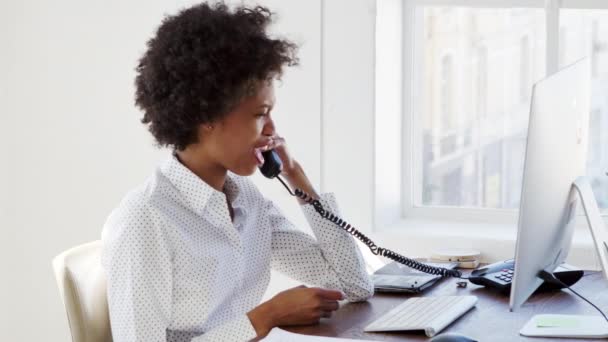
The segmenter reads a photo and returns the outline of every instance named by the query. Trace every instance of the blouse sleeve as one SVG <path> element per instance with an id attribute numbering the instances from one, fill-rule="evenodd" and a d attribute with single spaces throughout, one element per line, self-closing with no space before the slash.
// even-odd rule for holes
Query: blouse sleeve
<path id="1" fill-rule="evenodd" d="M 321 217 L 310 204 L 301 205 L 303 212 L 314 233 L 314 237 L 296 229 L 293 225 L 271 201 L 266 200 L 266 206 L 272 227 L 272 264 L 275 269 L 305 283 L 340 290 L 346 294 L 346 299 L 350 301 L 365 301 L 374 294 L 373 283 L 367 273 L 364 260 L 353 237 L 347 232 L 330 221 Z M 339 216 L 341 216 L 333 194 L 327 193 L 321 195 L 320 201 L 324 208 Z"/>

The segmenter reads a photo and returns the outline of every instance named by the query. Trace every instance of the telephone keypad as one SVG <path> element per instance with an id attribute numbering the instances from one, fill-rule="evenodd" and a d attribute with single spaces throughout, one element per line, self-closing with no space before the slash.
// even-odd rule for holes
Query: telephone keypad
<path id="1" fill-rule="evenodd" d="M 513 278 L 514 270 L 513 268 L 505 268 L 498 272 L 494 275 L 494 278 L 500 280 L 505 283 L 511 283 Z"/>

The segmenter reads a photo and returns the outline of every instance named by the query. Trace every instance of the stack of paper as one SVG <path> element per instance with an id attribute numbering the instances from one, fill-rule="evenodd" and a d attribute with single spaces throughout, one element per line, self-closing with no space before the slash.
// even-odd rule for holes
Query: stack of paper
<path id="1" fill-rule="evenodd" d="M 279 328 L 275 328 L 267 335 L 268 336 L 260 341 L 267 342 L 358 342 L 373 341 L 371 340 L 362 340 L 348 339 L 338 338 L 324 337 L 305 335 L 297 334 L 288 332 Z"/>

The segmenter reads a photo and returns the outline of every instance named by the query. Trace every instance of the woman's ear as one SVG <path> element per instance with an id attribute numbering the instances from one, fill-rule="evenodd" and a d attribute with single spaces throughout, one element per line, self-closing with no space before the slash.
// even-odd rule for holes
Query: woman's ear
<path id="1" fill-rule="evenodd" d="M 209 123 L 204 123 L 206 124 L 200 124 L 197 129 L 197 140 L 199 143 L 208 138 L 212 133 L 214 129 L 214 125 Z"/>

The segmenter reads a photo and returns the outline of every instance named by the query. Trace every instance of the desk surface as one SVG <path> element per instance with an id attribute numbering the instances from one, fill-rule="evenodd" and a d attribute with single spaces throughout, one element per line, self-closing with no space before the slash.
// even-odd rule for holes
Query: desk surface
<path id="1" fill-rule="evenodd" d="M 508 296 L 500 294 L 480 286 L 469 283 L 467 288 L 457 288 L 455 279 L 444 279 L 421 295 L 426 296 L 461 295 L 475 295 L 479 298 L 477 306 L 441 332 L 458 332 L 483 341 L 548 341 L 556 339 L 534 338 L 527 338 L 519 335 L 519 331 L 533 315 L 543 313 L 600 315 L 590 305 L 567 290 L 535 294 L 516 312 L 510 312 L 508 308 L 509 301 Z M 370 301 L 359 303 L 346 303 L 328 319 L 324 319 L 318 325 L 295 327 L 284 327 L 285 330 L 301 334 L 387 341 L 427 341 L 428 339 L 422 332 L 372 333 L 363 332 L 364 327 L 412 295 L 404 294 L 376 294 Z M 572 288 L 605 311 L 608 310 L 608 283 L 603 278 L 601 272 L 589 272 Z M 575 341 L 572 339 L 559 339 L 560 342 Z"/>

